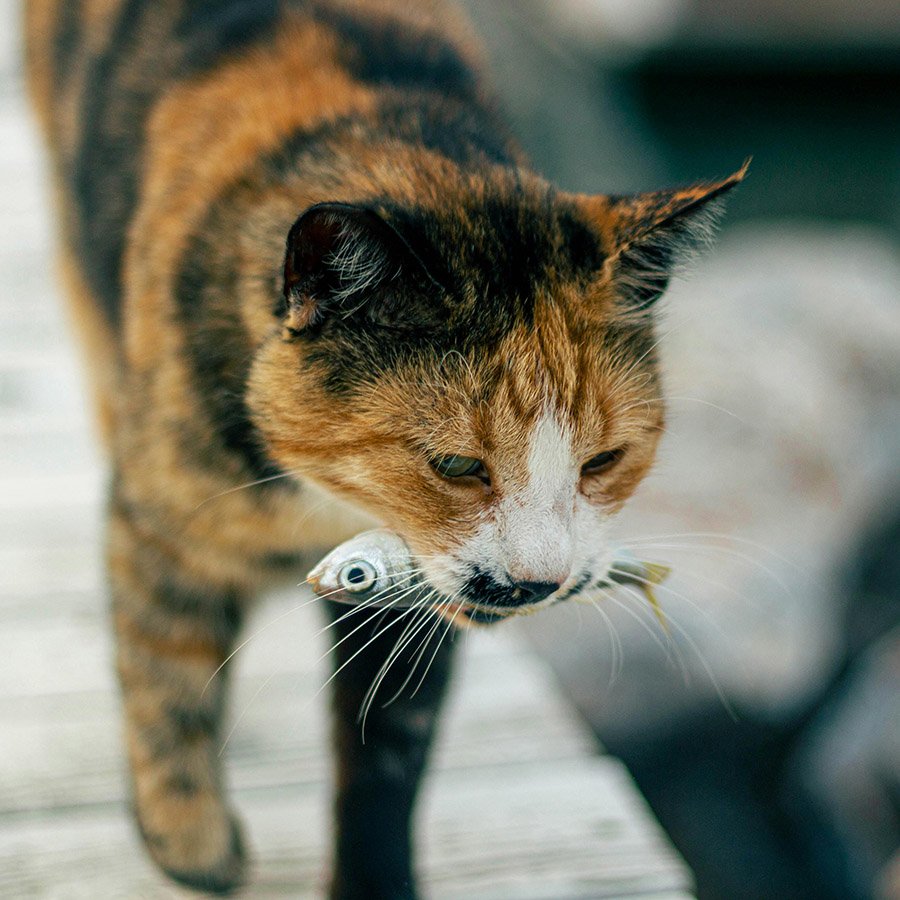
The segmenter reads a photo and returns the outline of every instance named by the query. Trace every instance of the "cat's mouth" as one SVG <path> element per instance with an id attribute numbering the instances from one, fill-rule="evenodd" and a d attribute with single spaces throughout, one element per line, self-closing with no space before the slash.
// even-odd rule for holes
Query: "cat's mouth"
<path id="1" fill-rule="evenodd" d="M 508 618 L 520 611 L 515 611 L 499 609 L 494 610 L 473 606 L 463 601 L 440 605 L 437 610 L 443 618 L 457 626 L 464 628 L 476 626 L 487 626 Z"/>
<path id="2" fill-rule="evenodd" d="M 436 605 L 435 610 L 447 621 L 464 628 L 475 626 L 488 626 L 507 619 L 534 614 L 560 600 L 561 596 L 555 596 L 537 603 L 522 604 L 514 606 L 497 606 L 474 603 L 463 598 Z"/>

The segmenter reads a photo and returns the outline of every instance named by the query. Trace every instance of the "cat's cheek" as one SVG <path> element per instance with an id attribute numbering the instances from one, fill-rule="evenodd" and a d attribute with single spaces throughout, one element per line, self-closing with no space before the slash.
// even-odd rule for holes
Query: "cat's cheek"
<path id="1" fill-rule="evenodd" d="M 492 552 L 495 543 L 493 526 L 482 519 L 465 533 L 454 532 L 451 543 L 445 534 L 432 541 L 419 537 L 410 541 L 415 556 L 420 560 L 429 582 L 443 594 L 454 597 L 460 593 L 466 580 L 471 574 L 474 567 L 479 567 L 484 570 L 495 571 L 494 560 L 496 553 Z"/>
<path id="2" fill-rule="evenodd" d="M 565 594 L 565 589 L 586 575 L 599 569 L 601 562 L 607 554 L 607 535 L 612 518 L 610 512 L 600 505 L 593 503 L 584 495 L 580 494 L 576 497 L 573 536 L 574 551 L 572 571 L 560 593 Z"/>

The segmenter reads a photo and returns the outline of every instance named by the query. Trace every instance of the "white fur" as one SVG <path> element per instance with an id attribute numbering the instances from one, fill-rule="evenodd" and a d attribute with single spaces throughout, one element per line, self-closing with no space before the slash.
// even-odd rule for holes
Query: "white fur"
<path id="1" fill-rule="evenodd" d="M 449 594 L 457 593 L 474 566 L 488 573 L 501 585 L 516 581 L 557 582 L 563 585 L 561 593 L 586 570 L 600 572 L 605 546 L 604 535 L 607 516 L 579 491 L 581 460 L 575 456 L 570 430 L 549 405 L 532 429 L 527 448 L 527 477 L 524 484 L 507 487 L 501 499 L 485 518 L 475 535 L 448 557 L 436 560 L 426 566 L 433 584 Z M 554 602 L 554 594 L 537 605 L 548 605 Z"/>
<path id="2" fill-rule="evenodd" d="M 507 495 L 499 506 L 497 517 L 497 539 L 501 556 L 511 580 L 522 581 L 563 582 L 569 574 L 573 559 L 573 519 L 579 469 L 573 453 L 571 436 L 567 428 L 559 423 L 552 410 L 548 409 L 536 423 L 529 440 L 528 457 L 528 482 L 518 490 Z"/>
<path id="3" fill-rule="evenodd" d="M 338 272 L 340 287 L 334 291 L 332 299 L 339 303 L 344 303 L 364 296 L 366 291 L 380 283 L 385 278 L 386 260 L 380 248 L 365 240 L 360 238 L 350 229 L 341 234 L 341 240 L 336 250 L 328 259 L 328 264 Z M 345 317 L 354 312 L 355 307 L 345 310 Z"/>

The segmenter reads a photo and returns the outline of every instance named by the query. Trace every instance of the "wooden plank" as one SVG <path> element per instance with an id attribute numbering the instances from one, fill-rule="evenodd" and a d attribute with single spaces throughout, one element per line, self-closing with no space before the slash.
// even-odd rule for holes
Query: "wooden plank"
<path id="1" fill-rule="evenodd" d="M 474 642 L 454 693 L 434 766 L 439 771 L 426 795 L 422 820 L 429 897 L 594 897 L 639 895 L 641 890 L 677 890 L 687 885 L 686 872 L 656 832 L 618 762 L 588 758 L 589 743 L 560 704 L 539 664 L 517 654 L 509 636 L 499 633 Z M 0 715 L 7 724 L 3 769 L 13 774 L 0 781 L 0 892 L 6 877 L 24 895 L 48 885 L 78 882 L 86 896 L 176 896 L 145 863 L 125 817 L 114 695 L 100 692 L 32 695 L 24 703 L 8 696 L 0 699 Z M 250 896 L 313 896 L 318 888 L 327 827 L 321 798 L 328 772 L 323 701 L 309 702 L 318 682 L 311 673 L 285 674 L 279 662 L 277 678 L 254 698 L 265 677 L 240 678 L 238 703 L 253 701 L 229 747 L 229 771 L 238 806 L 246 812 L 261 857 Z M 272 644 L 254 650 L 272 666 Z M 308 634 L 314 619 L 306 609 Z"/>
<path id="2" fill-rule="evenodd" d="M 423 877 L 428 898 L 545 899 L 627 897 L 686 890 L 686 876 L 681 862 L 666 848 L 661 835 L 646 827 L 646 812 L 637 804 L 627 775 L 614 759 L 563 762 L 549 773 L 544 763 L 467 771 L 443 771 L 431 776 L 421 814 Z M 47 885 L 76 885 L 81 894 L 64 893 L 65 897 L 174 897 L 182 894 L 165 883 L 147 864 L 122 807 L 61 810 L 52 815 L 0 819 L 0 895 L 49 896 Z M 238 792 L 235 800 L 258 856 L 247 897 L 320 896 L 327 845 L 327 799 L 324 783 Z"/>
<path id="3" fill-rule="evenodd" d="M 590 759 L 567 714 L 532 664 L 510 656 L 472 654 L 453 699 L 435 762 L 436 774 L 425 798 L 421 829 L 429 897 L 597 897 L 638 895 L 643 889 L 682 889 L 687 883 L 686 872 L 658 835 L 619 764 L 611 759 Z M 27 895 L 30 885 L 67 884 L 77 880 L 88 896 L 175 896 L 145 864 L 125 818 L 114 703 L 52 697 L 19 708 L 15 716 L 1 706 L 8 739 L 21 755 L 13 761 L 11 782 L 0 781 L 0 870 Z M 229 771 L 238 807 L 247 814 L 255 842 L 262 854 L 250 896 L 303 896 L 317 889 L 327 827 L 322 797 L 328 771 L 323 703 L 308 704 L 310 684 L 281 676 L 264 703 L 255 703 L 235 734 L 229 752 Z M 501 676 L 518 687 L 518 702 L 505 691 L 484 690 Z M 250 698 L 260 678 L 241 684 L 242 699 Z"/>
<path id="4" fill-rule="evenodd" d="M 47 692 L 42 685 L 13 686 L 0 697 L 0 715 L 4 722 L 3 768 L 0 772 L 0 814 L 124 801 L 118 704 L 110 666 L 94 666 L 104 685 L 98 689 Z M 455 736 L 452 750 L 437 754 L 439 767 L 467 768 L 581 758 L 591 752 L 591 739 L 584 733 L 573 729 L 571 720 L 545 679 L 536 679 L 532 660 L 476 652 L 460 666 L 458 684 L 454 685 L 450 722 Z M 327 734 L 323 705 L 327 692 L 319 693 L 327 675 L 324 663 L 316 668 L 312 652 L 294 653 L 294 671 L 288 667 L 283 646 L 272 640 L 256 650 L 252 676 L 241 672 L 232 709 L 232 722 L 240 720 L 228 742 L 228 762 L 235 786 L 247 788 L 282 784 L 306 784 L 324 778 Z M 499 677 L 510 680 L 499 709 L 495 692 L 484 689 Z M 97 658 L 109 660 L 111 653 L 107 640 Z M 541 722 L 541 740 L 533 739 L 536 718 Z"/>

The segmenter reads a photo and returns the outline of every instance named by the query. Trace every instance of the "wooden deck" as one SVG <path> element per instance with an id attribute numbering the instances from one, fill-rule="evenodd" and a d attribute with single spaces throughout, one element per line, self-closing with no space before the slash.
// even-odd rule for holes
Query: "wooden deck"
<path id="1" fill-rule="evenodd" d="M 153 898 L 188 896 L 162 879 L 146 860 L 128 816 L 100 558 L 100 508 L 105 471 L 90 438 L 77 362 L 55 284 L 48 280 L 51 240 L 40 153 L 9 63 L 0 60 L 0 228 L 0 710 L 0 897 Z M 514 631 L 502 629 L 470 637 L 420 812 L 419 836 L 425 894 L 433 898 L 687 898 L 691 877 L 655 824 L 621 763 L 598 755 L 543 666 L 516 642 Z M 247 898 L 322 896 L 328 836 L 325 700 L 317 691 L 326 673 L 319 617 L 311 606 L 289 613 L 308 596 L 299 588 L 262 606 L 247 634 L 286 615 L 251 641 L 238 658 L 233 720 L 237 722 L 226 750 L 236 805 L 245 817 L 256 860 Z M 7 11 L 0 24 L 11 28 Z"/>

